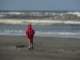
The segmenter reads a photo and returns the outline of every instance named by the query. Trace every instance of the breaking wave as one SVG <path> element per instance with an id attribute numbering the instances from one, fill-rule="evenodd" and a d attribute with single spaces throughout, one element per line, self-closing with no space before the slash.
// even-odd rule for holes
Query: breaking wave
<path id="1" fill-rule="evenodd" d="M 79 38 L 80 40 L 80 33 L 78 32 L 73 32 L 75 33 L 71 32 L 44 32 L 36 31 L 35 36 L 44 37 L 54 37 L 67 38 Z M 15 32 L 10 31 L 0 32 L 0 35 L 4 35 L 15 36 L 25 36 L 25 32 L 20 30 L 21 31 L 13 31 Z"/>

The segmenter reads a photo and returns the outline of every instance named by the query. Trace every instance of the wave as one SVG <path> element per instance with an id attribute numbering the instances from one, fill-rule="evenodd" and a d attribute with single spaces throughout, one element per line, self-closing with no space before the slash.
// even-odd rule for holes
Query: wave
<path id="1" fill-rule="evenodd" d="M 35 36 L 46 37 L 54 37 L 67 38 L 79 38 L 80 40 L 80 33 L 78 32 L 72 33 L 74 32 L 44 32 L 36 31 Z M 25 36 L 25 32 L 21 31 L 19 32 L 0 32 L 0 35 L 4 35 L 15 36 Z"/>
<path id="2" fill-rule="evenodd" d="M 9 24 L 23 24 L 32 23 L 34 25 L 40 24 L 43 25 L 41 24 L 45 25 L 46 23 L 46 25 L 55 24 L 63 24 L 61 23 L 66 24 L 80 24 L 80 21 L 75 21 L 77 20 L 73 21 L 74 20 L 70 21 L 72 20 L 66 20 L 68 21 L 64 20 L 49 20 L 51 19 L 47 20 L 48 19 L 44 20 L 36 19 L 37 20 L 31 19 L 33 20 L 29 20 L 25 19 L 27 20 L 21 19 L 23 20 L 13 19 L 9 19 L 3 20 L 5 19 L 0 19 L 0 23 Z"/>
<path id="3" fill-rule="evenodd" d="M 46 37 L 55 37 L 68 38 L 80 38 L 80 33 L 78 31 L 77 33 L 75 32 L 76 33 L 70 32 L 37 32 L 36 36 L 37 34 L 37 36 Z"/>

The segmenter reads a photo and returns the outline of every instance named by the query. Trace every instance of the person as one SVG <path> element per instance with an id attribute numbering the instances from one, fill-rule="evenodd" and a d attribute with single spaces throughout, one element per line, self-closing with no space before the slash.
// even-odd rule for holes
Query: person
<path id="1" fill-rule="evenodd" d="M 26 35 L 28 39 L 29 43 L 29 47 L 27 48 L 32 49 L 33 49 L 33 40 L 35 32 L 35 31 L 32 26 L 32 24 L 28 24 L 28 26 L 26 30 Z"/>

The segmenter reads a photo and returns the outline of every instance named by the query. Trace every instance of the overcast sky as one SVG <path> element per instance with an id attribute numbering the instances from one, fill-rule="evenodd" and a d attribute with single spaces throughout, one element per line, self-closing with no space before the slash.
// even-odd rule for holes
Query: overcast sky
<path id="1" fill-rule="evenodd" d="M 8 10 L 6 9 L 11 10 L 69 10 L 80 11 L 80 0 L 0 0 L 0 10 Z"/>

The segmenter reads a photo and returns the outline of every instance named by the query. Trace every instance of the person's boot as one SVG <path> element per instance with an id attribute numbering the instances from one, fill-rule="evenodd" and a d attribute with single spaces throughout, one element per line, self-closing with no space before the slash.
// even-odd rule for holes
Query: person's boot
<path id="1" fill-rule="evenodd" d="M 35 49 L 34 48 L 32 44 L 31 44 L 29 48 L 29 50 Z"/>

